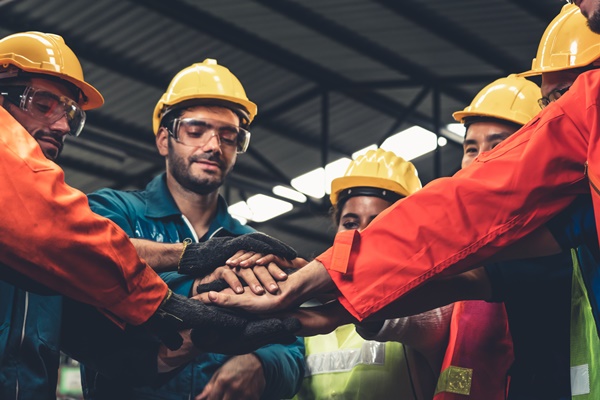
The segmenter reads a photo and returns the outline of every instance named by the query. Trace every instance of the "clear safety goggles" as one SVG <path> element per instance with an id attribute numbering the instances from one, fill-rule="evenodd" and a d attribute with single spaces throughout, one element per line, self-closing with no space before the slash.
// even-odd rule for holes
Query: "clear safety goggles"
<path id="1" fill-rule="evenodd" d="M 51 125 L 65 117 L 70 128 L 69 134 L 73 136 L 79 136 L 85 123 L 86 117 L 85 113 L 75 101 L 65 96 L 58 95 L 46 90 L 36 88 L 29 86 L 6 86 L 0 88 L 0 94 L 8 101 L 22 110 L 26 112 L 33 118 L 41 122 Z"/>
<path id="2" fill-rule="evenodd" d="M 168 129 L 169 133 L 177 142 L 187 146 L 196 147 L 200 147 L 205 145 L 210 141 L 212 137 L 217 137 L 221 148 L 234 148 L 238 154 L 244 153 L 247 149 L 250 141 L 250 132 L 238 126 L 225 123 L 217 120 L 209 119 L 183 118 L 174 118 L 171 129 Z"/>

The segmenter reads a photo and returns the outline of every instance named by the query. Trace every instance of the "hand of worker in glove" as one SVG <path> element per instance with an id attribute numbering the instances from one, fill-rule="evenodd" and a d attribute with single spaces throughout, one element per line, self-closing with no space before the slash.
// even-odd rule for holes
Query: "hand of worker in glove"
<path id="1" fill-rule="evenodd" d="M 162 303 L 154 314 L 144 323 L 145 327 L 155 334 L 169 349 L 174 350 L 178 349 L 182 344 L 182 338 L 178 332 L 185 329 L 194 328 L 198 328 L 206 331 L 211 330 L 218 332 L 230 330 L 237 331 L 243 330 L 248 325 L 248 318 L 245 318 L 242 313 L 226 309 L 216 306 L 206 305 L 199 301 L 194 299 L 189 299 L 183 296 L 175 294 L 170 289 Z"/>
<path id="2" fill-rule="evenodd" d="M 290 260 L 296 258 L 297 254 L 295 250 L 286 244 L 270 236 L 256 232 L 236 237 L 222 237 L 214 238 L 202 243 L 191 243 L 186 246 L 179 262 L 178 271 L 183 274 L 198 276 L 204 276 L 210 273 L 218 267 L 225 265 L 226 261 L 240 250 L 249 251 L 264 254 L 270 254 Z"/>
<path id="3" fill-rule="evenodd" d="M 229 355 L 236 355 L 249 353 L 268 344 L 291 344 L 297 339 L 294 333 L 301 329 L 301 325 L 298 319 L 294 318 L 270 318 L 266 319 L 256 319 L 251 321 L 242 329 L 225 329 L 220 331 L 215 336 L 215 331 L 199 328 L 193 329 L 191 333 L 191 339 L 195 346 L 207 352 L 218 353 Z"/>
<path id="4" fill-rule="evenodd" d="M 203 279 L 196 287 L 196 294 L 205 293 L 205 292 L 214 291 L 219 292 L 223 290 L 231 287 L 236 293 L 242 293 L 243 289 L 238 291 L 234 286 L 233 288 L 229 279 L 224 277 L 225 278 L 219 278 L 208 282 Z M 287 276 L 297 271 L 299 269 L 292 267 L 284 267 L 279 269 Z M 237 282 L 244 287 L 250 286 L 241 276 L 237 276 L 236 279 Z M 257 281 L 253 283 L 253 292 L 257 294 L 262 294 L 263 291 L 256 289 L 255 287 L 258 283 Z M 269 292 L 274 293 L 279 289 L 276 286 L 275 290 L 269 290 Z"/>

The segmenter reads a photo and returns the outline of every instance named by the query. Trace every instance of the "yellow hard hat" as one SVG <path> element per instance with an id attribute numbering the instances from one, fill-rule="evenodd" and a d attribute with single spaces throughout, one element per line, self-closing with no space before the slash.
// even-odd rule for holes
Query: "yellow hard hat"
<path id="1" fill-rule="evenodd" d="M 223 101 L 240 107 L 248 114 L 248 120 L 243 122 L 248 125 L 257 114 L 257 106 L 247 98 L 244 88 L 238 79 L 227 68 L 217 64 L 215 59 L 206 59 L 201 63 L 196 63 L 180 71 L 172 80 L 167 90 L 162 96 L 155 107 L 153 115 L 153 130 L 156 135 L 162 118 L 171 106 L 190 100 L 197 99 L 211 99 Z"/>
<path id="2" fill-rule="evenodd" d="M 469 106 L 462 111 L 458 111 L 452 114 L 455 120 L 464 124 L 466 118 L 471 117 L 486 117 L 495 118 L 512 122 L 523 126 L 541 111 L 537 100 L 542 97 L 541 90 L 535 83 L 511 73 L 508 77 L 501 78 L 491 83 L 482 89 L 475 97 Z"/>
<path id="3" fill-rule="evenodd" d="M 83 110 L 98 108 L 105 102 L 99 91 L 85 81 L 81 65 L 78 59 L 71 49 L 66 45 L 63 38 L 58 35 L 39 32 L 24 32 L 10 35 L 0 40 L 0 77 L 13 77 L 18 75 L 11 75 L 11 65 L 25 72 L 37 74 L 49 75 L 57 77 L 74 85 L 81 91 L 81 98 L 76 100 Z"/>
<path id="4" fill-rule="evenodd" d="M 586 19 L 581 13 L 580 8 L 573 4 L 566 4 L 545 30 L 539 45 L 536 57 L 532 62 L 531 70 L 518 74 L 525 77 L 539 75 L 543 73 L 552 72 L 587 66 L 600 58 L 600 35 L 594 33 L 588 28 Z"/>
<path id="5" fill-rule="evenodd" d="M 396 198 L 410 195 L 422 187 L 414 166 L 411 162 L 406 161 L 392 152 L 380 148 L 376 150 L 370 150 L 363 155 L 356 158 L 348 167 L 343 177 L 336 178 L 332 182 L 330 199 L 334 207 L 345 191 L 346 196 L 351 195 L 352 188 L 371 188 L 382 189 L 385 197 L 387 191 L 396 194 Z"/>

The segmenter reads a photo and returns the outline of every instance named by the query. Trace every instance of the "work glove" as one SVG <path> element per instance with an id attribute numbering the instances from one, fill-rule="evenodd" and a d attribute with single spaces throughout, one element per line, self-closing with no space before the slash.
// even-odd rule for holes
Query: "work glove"
<path id="1" fill-rule="evenodd" d="M 230 329 L 237 332 L 241 332 L 248 324 L 248 318 L 244 317 L 241 313 L 236 313 L 231 310 L 212 305 L 207 305 L 197 300 L 192 299 L 176 294 L 169 290 L 164 300 L 157 310 L 143 325 L 152 332 L 171 350 L 175 350 L 182 346 L 183 340 L 178 332 L 185 329 L 196 328 L 218 332 L 226 331 Z"/>
<path id="2" fill-rule="evenodd" d="M 208 331 L 201 328 L 196 328 L 191 331 L 191 339 L 195 346 L 207 352 L 218 353 L 229 355 L 237 355 L 246 354 L 256 350 L 268 344 L 291 344 L 297 339 L 293 332 L 298 331 L 301 327 L 300 321 L 295 318 L 286 318 L 282 319 L 274 318 L 268 319 L 258 319 L 250 321 L 242 330 L 235 329 L 223 330 L 217 335 L 212 331 Z"/>
<path id="3" fill-rule="evenodd" d="M 222 278 L 220 278 L 203 284 L 199 284 L 196 289 L 197 294 L 213 291 L 219 292 L 230 287 L 228 283 Z M 288 275 L 297 272 L 300 268 L 288 267 L 282 267 L 281 270 Z M 238 276 L 238 278 L 243 287 L 247 287 L 248 285 L 246 281 L 242 277 Z"/>
<path id="4" fill-rule="evenodd" d="M 232 257 L 239 250 L 251 251 L 265 255 L 270 254 L 286 259 L 291 260 L 297 257 L 296 251 L 286 244 L 268 235 L 261 233 L 256 232 L 236 237 L 217 237 L 201 243 L 191 243 L 186 246 L 179 261 L 178 272 L 182 274 L 192 275 L 198 277 L 206 276 L 217 268 L 224 265 L 228 259 Z"/>

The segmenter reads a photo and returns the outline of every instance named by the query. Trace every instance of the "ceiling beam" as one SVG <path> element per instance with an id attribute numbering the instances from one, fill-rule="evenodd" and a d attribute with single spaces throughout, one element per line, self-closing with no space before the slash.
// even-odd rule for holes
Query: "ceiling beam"
<path id="1" fill-rule="evenodd" d="M 415 83 L 423 85 L 439 85 L 440 89 L 448 96 L 461 102 L 468 103 L 472 97 L 470 93 L 458 87 L 452 86 L 442 82 L 438 83 L 438 77 L 426 68 L 364 36 L 342 25 L 315 12 L 299 3 L 295 3 L 287 0 L 253 0 L 270 9 L 331 39 L 344 46 L 352 49 L 363 55 L 372 59 L 398 72 L 409 76 Z"/>
<path id="2" fill-rule="evenodd" d="M 396 0 L 373 0 L 400 16 L 410 20 L 424 29 L 433 34 L 472 55 L 499 69 L 505 74 L 513 73 L 521 71 L 528 67 L 520 61 L 480 37 L 465 29 L 460 25 L 452 22 L 451 20 L 440 15 L 430 8 L 419 2 L 411 2 L 408 6 L 404 3 Z M 466 100 L 467 104 L 471 99 Z"/>
<path id="3" fill-rule="evenodd" d="M 261 38 L 256 34 L 232 24 L 181 0 L 128 0 L 184 25 L 192 29 L 212 36 L 218 40 L 240 49 L 266 61 L 292 72 L 301 77 L 317 83 L 324 88 L 338 91 L 358 102 L 383 114 L 395 117 L 406 107 L 384 95 L 372 91 L 366 90 L 358 94 L 353 91 L 354 82 L 347 78 L 299 55 L 290 51 L 279 45 Z M 410 122 L 431 129 L 433 120 L 428 116 L 416 112 L 410 117 Z"/>
<path id="4" fill-rule="evenodd" d="M 484 86 L 497 79 L 503 77 L 503 74 L 483 74 L 475 75 L 472 74 L 468 75 L 459 75 L 444 77 L 437 77 L 437 83 L 444 83 L 456 85 L 484 85 Z M 397 89 L 422 87 L 422 84 L 410 79 L 389 79 L 385 80 L 377 80 L 356 82 L 357 89 L 359 90 L 363 87 L 374 89 Z"/>
<path id="5" fill-rule="evenodd" d="M 545 24 L 549 24 L 559 13 L 566 2 L 558 0 L 553 1 L 543 0 L 529 0 L 525 1 L 521 0 L 509 0 L 509 1 L 539 20 Z"/>
<path id="6" fill-rule="evenodd" d="M 147 67 L 147 65 L 123 54 L 99 46 L 97 42 L 87 41 L 81 36 L 67 31 L 61 30 L 59 26 L 53 26 L 40 19 L 33 19 L 28 15 L 17 13 L 11 5 L 7 5 L 0 14 L 0 23 L 5 28 L 16 32 L 26 30 L 28 26 L 35 26 L 38 31 L 55 32 L 67 38 L 68 44 L 79 57 L 138 82 L 162 91 L 167 88 L 172 77 L 155 71 Z M 274 134 L 304 145 L 316 150 L 320 150 L 320 140 L 294 128 L 277 121 L 276 117 L 282 113 L 309 100 L 316 89 L 312 88 L 296 97 L 273 107 L 274 111 L 267 110 L 258 116 L 252 128 L 264 127 Z M 154 140 L 151 134 L 145 130 L 133 126 L 129 124 L 116 121 L 97 111 L 88 113 L 88 121 L 99 121 L 108 119 L 111 121 L 103 123 L 104 127 L 111 125 L 114 132 L 133 137 L 149 142 Z M 350 149 L 333 148 L 332 150 L 341 154 L 351 153 Z"/>

